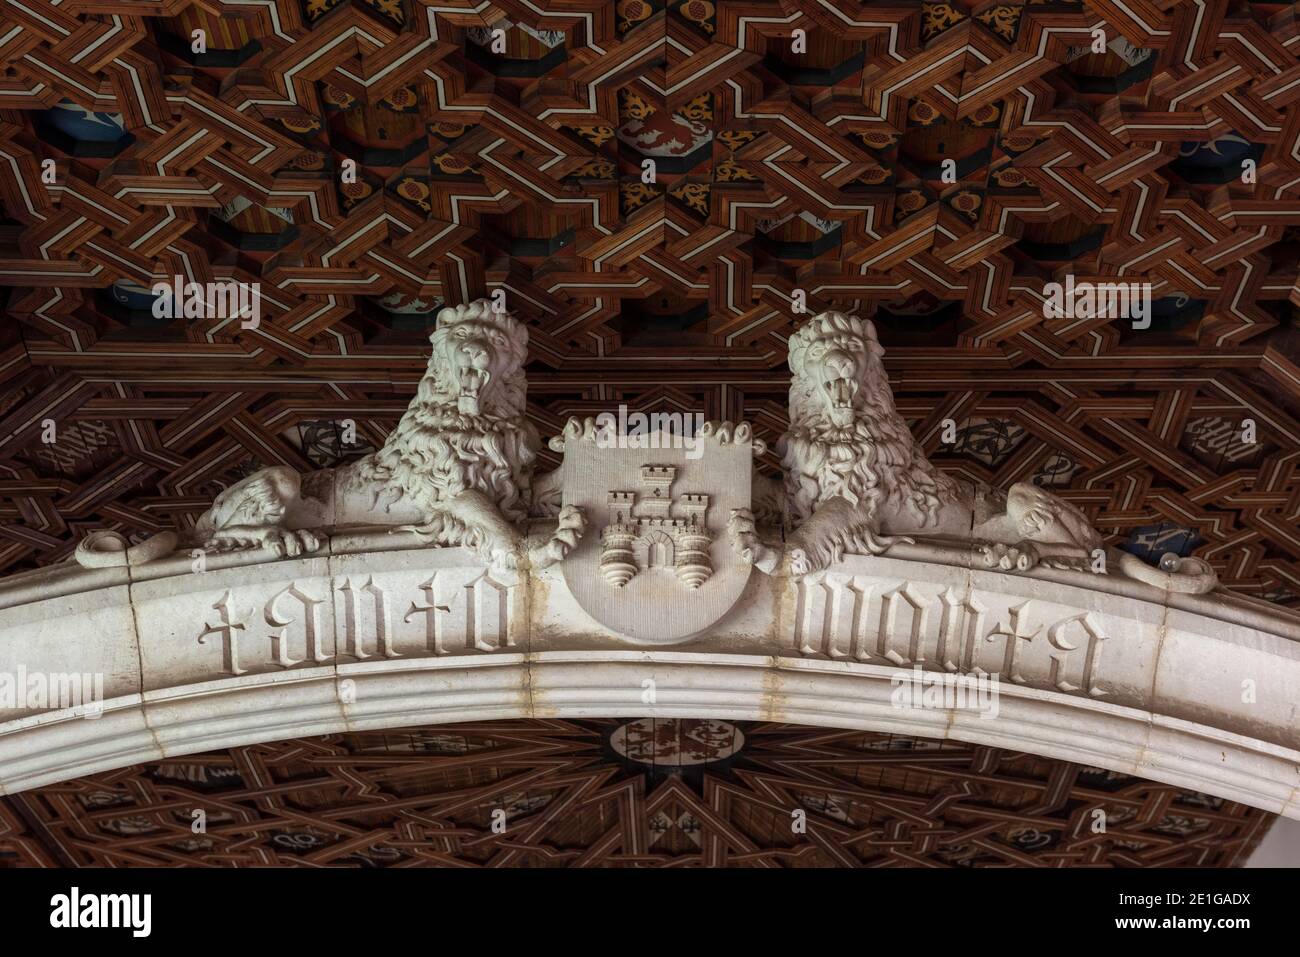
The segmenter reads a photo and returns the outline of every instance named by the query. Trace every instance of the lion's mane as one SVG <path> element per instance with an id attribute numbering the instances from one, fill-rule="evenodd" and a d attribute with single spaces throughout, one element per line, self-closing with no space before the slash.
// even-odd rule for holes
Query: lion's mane
<path id="1" fill-rule="evenodd" d="M 941 473 L 927 460 L 895 406 L 881 358 L 883 354 L 871 322 L 836 312 L 824 312 L 811 319 L 789 340 L 789 361 L 792 373 L 789 402 L 791 425 L 778 444 L 786 477 L 786 505 L 796 523 L 805 521 L 819 504 L 839 494 L 874 517 L 884 505 L 909 509 L 924 526 L 937 517 L 942 495 L 955 489 L 955 483 Z M 853 425 L 841 428 L 832 422 L 809 353 L 813 345 L 820 343 L 846 352 L 856 360 L 858 389 Z"/>
<path id="2" fill-rule="evenodd" d="M 527 329 L 507 313 L 496 313 L 486 299 L 474 303 L 441 310 L 431 340 L 433 347 L 427 370 L 418 387 L 415 398 L 381 449 L 357 463 L 352 474 L 359 483 L 381 491 L 387 505 L 404 500 L 432 514 L 437 504 L 465 490 L 478 490 L 494 502 L 511 522 L 525 519 L 528 506 L 527 476 L 540 448 L 537 436 L 525 419 Z M 495 352 L 491 366 L 495 387 L 489 405 L 473 416 L 458 411 L 452 360 L 452 332 L 464 322 L 489 328 L 494 334 L 490 344 Z"/>

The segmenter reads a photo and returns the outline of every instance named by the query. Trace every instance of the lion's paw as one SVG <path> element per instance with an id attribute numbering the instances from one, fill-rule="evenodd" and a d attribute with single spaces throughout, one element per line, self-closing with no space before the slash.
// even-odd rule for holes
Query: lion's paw
<path id="1" fill-rule="evenodd" d="M 562 561 L 576 546 L 586 529 L 587 523 L 582 510 L 576 506 L 569 505 L 561 508 L 556 529 L 547 539 L 540 543 L 532 545 L 529 550 L 529 557 L 532 567 L 539 569 L 548 567 Z"/>
<path id="2" fill-rule="evenodd" d="M 519 552 L 513 548 L 504 545 L 499 547 L 489 548 L 486 559 L 493 569 L 501 571 L 514 571 L 520 567 L 521 561 Z"/>
<path id="3" fill-rule="evenodd" d="M 981 546 L 979 551 L 988 567 L 1002 570 L 1023 572 L 1034 568 L 1040 560 L 1037 550 L 1031 543 L 1021 542 L 1014 545 L 999 543 L 993 543 Z"/>
<path id="4" fill-rule="evenodd" d="M 217 530 L 204 544 L 204 548 L 216 551 L 230 551 L 268 547 L 279 557 L 295 557 L 317 551 L 323 544 L 322 538 L 310 529 L 292 530 L 276 526 L 239 526 Z"/>
<path id="5" fill-rule="evenodd" d="M 786 554 L 790 574 L 795 577 L 801 577 L 821 572 L 836 560 L 837 556 L 829 549 L 806 543 L 801 542 L 787 547 Z"/>
<path id="6" fill-rule="evenodd" d="M 763 543 L 757 534 L 755 518 L 749 509 L 738 508 L 732 510 L 727 526 L 729 538 L 733 552 L 745 562 L 759 568 L 763 572 L 771 574 L 780 561 L 780 554 Z"/>

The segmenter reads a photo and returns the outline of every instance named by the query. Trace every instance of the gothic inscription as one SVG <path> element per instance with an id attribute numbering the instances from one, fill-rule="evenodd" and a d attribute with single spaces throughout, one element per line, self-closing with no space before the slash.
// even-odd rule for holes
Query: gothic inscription
<path id="1" fill-rule="evenodd" d="M 246 595 L 249 590 L 226 589 L 213 605 L 197 636 L 198 643 L 220 642 L 223 672 L 237 677 L 261 663 L 282 669 L 303 665 L 318 665 L 339 659 L 361 660 L 504 650 L 515 646 L 515 621 L 522 610 L 518 605 L 520 584 L 500 581 L 488 569 L 469 573 L 437 570 L 410 581 L 410 576 L 351 575 L 329 580 L 293 581 L 268 597 Z M 333 642 L 323 618 L 332 607 L 335 633 Z"/>
<path id="2" fill-rule="evenodd" d="M 798 581 L 794 611 L 794 643 L 801 654 L 890 666 L 979 675 L 996 675 L 1004 681 L 1101 698 L 1110 693 L 1096 680 L 1106 637 L 1099 615 L 1091 612 L 1062 614 L 1059 607 L 1036 599 L 1009 598 L 977 591 L 962 593 L 951 587 L 831 573 Z"/>

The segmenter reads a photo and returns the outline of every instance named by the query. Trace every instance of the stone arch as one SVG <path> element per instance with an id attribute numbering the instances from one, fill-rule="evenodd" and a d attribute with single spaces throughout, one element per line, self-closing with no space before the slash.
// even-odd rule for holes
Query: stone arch
<path id="1" fill-rule="evenodd" d="M 659 529 L 650 529 L 637 540 L 638 558 L 642 566 L 647 569 L 657 568 L 672 569 L 674 565 L 676 544 L 672 536 Z"/>
<path id="2" fill-rule="evenodd" d="M 215 554 L 198 574 L 185 554 L 142 565 L 87 569 L 69 565 L 0 581 L 0 676 L 81 672 L 100 678 L 103 694 L 94 701 L 12 708 L 0 726 L 0 789 L 8 793 L 153 759 L 238 745 L 333 732 L 522 717 L 683 717 L 769 721 L 906 734 L 1024 750 L 1183 786 L 1300 819 L 1300 738 L 1291 713 L 1300 695 L 1300 615 L 1235 595 L 1172 595 L 1143 584 L 1071 571 L 1040 569 L 1016 576 L 949 565 L 917 549 L 906 558 L 848 556 L 814 580 L 751 579 L 738 605 L 702 633 L 672 646 L 650 646 L 594 628 L 559 578 L 487 570 L 459 549 L 423 547 L 414 533 L 333 537 L 327 556 L 259 561 L 259 553 Z M 907 687 L 996 674 L 996 712 L 940 698 L 933 706 Z"/>

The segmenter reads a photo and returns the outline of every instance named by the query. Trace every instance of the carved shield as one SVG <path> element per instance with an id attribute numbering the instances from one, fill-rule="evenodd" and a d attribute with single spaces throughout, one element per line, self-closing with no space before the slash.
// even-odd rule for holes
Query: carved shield
<path id="1" fill-rule="evenodd" d="M 751 568 L 731 552 L 726 529 L 732 508 L 750 508 L 754 445 L 748 424 L 706 423 L 688 441 L 663 429 L 628 437 L 612 427 L 597 428 L 593 420 L 573 420 L 556 446 L 564 449 L 562 503 L 582 507 L 588 522 L 586 534 L 562 564 L 565 581 L 578 603 L 597 621 L 617 633 L 644 643 L 669 643 L 691 638 L 721 618 L 738 601 Z"/>

